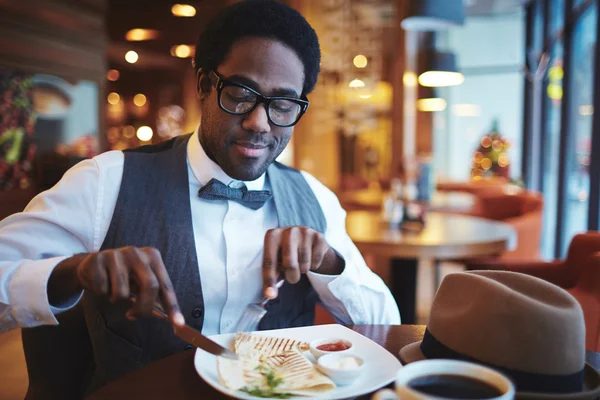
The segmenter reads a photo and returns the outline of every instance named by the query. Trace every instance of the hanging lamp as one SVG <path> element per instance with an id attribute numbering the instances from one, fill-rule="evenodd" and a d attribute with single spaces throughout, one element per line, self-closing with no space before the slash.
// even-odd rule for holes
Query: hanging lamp
<path id="1" fill-rule="evenodd" d="M 444 87 L 461 85 L 464 81 L 464 76 L 458 69 L 455 55 L 450 52 L 439 52 L 434 50 L 430 50 L 420 55 L 419 66 L 419 72 L 418 81 L 420 85 L 427 87 Z"/>
<path id="2" fill-rule="evenodd" d="M 418 98 L 416 102 L 416 107 L 418 111 L 425 112 L 438 112 L 443 111 L 447 108 L 447 104 L 446 100 L 438 96 L 437 91 L 433 88 L 420 86 L 418 89 Z"/>
<path id="3" fill-rule="evenodd" d="M 443 30 L 464 24 L 465 16 L 465 9 L 463 4 L 463 0 L 409 0 L 408 3 L 407 17 L 402 20 L 401 24 L 402 28 L 408 31 L 434 31 Z"/>

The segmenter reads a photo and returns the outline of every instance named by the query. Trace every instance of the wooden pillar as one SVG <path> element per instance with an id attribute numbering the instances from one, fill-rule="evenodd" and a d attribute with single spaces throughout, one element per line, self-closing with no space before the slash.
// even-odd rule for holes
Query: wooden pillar
<path id="1" fill-rule="evenodd" d="M 416 111 L 416 136 L 415 155 L 418 156 L 426 154 L 431 154 L 433 149 L 433 117 L 434 113 L 430 112 Z M 417 71 L 419 70 L 424 66 L 419 65 L 421 61 L 419 55 L 424 51 L 431 51 L 435 50 L 435 33 L 431 32 L 418 32 L 416 40 L 416 54 L 411 55 L 416 58 Z M 434 97 L 438 97 L 439 95 L 434 88 L 425 88 L 418 86 L 421 93 L 425 92 Z"/>
<path id="2" fill-rule="evenodd" d="M 419 94 L 419 88 L 417 79 L 419 56 L 420 51 L 433 46 L 433 33 L 428 33 L 405 31 L 399 25 L 405 15 L 409 0 L 397 0 L 397 18 L 395 32 L 396 45 L 392 76 L 393 95 L 392 118 L 392 143 L 393 151 L 390 175 L 397 176 L 402 169 L 408 179 L 413 179 L 416 171 L 406 170 L 411 165 L 418 155 L 431 153 L 433 148 L 433 124 L 432 113 L 417 111 L 416 104 Z"/>
<path id="3" fill-rule="evenodd" d="M 412 80 L 416 81 L 416 77 L 407 72 L 407 64 L 409 64 L 406 54 L 407 40 L 405 31 L 400 27 L 400 23 L 404 17 L 409 0 L 397 0 L 397 10 L 395 27 L 392 33 L 395 39 L 394 58 L 392 62 L 392 67 L 391 80 L 393 93 L 392 106 L 392 158 L 390 176 L 397 176 L 401 168 L 404 156 L 405 148 L 410 147 L 405 145 L 404 138 L 404 133 L 406 129 L 405 122 L 405 108 L 407 108 L 406 100 L 409 100 L 408 108 L 411 109 L 410 100 L 412 97 L 410 93 L 406 93 L 404 81 L 410 82 Z M 407 130 L 411 130 L 411 125 L 409 121 Z"/>

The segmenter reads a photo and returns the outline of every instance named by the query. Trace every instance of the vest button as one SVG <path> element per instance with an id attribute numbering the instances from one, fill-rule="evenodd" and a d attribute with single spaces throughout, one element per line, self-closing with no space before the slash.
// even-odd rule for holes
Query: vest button
<path id="1" fill-rule="evenodd" d="M 194 347 L 193 345 L 189 344 L 188 344 L 184 347 L 184 351 L 187 350 L 193 349 Z"/>
<path id="2" fill-rule="evenodd" d="M 199 308 L 194 308 L 192 312 L 192 317 L 197 319 L 201 317 L 203 314 L 203 310 Z"/>

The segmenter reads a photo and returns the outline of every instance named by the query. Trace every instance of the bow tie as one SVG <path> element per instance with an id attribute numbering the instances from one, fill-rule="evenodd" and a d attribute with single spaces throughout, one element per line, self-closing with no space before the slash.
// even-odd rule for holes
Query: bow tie
<path id="1" fill-rule="evenodd" d="M 237 202 L 244 206 L 254 210 L 260 209 L 272 196 L 271 191 L 249 191 L 245 186 L 240 189 L 230 187 L 224 184 L 220 181 L 213 178 L 199 190 L 198 195 L 201 198 L 209 200 L 229 200 Z"/>

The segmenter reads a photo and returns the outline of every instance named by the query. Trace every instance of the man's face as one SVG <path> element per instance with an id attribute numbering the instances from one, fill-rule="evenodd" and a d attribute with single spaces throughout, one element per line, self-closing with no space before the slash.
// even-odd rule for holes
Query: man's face
<path id="1" fill-rule="evenodd" d="M 208 156 L 220 166 L 227 175 L 238 180 L 254 180 L 261 176 L 287 145 L 293 132 L 293 127 L 279 127 L 269 122 L 265 104 L 259 104 L 251 113 L 244 115 L 232 115 L 225 112 L 218 106 L 218 92 L 212 87 L 208 94 L 201 88 L 201 114 L 200 141 Z M 270 39 L 249 37 L 239 40 L 233 45 L 230 53 L 215 71 L 224 79 L 245 85 L 266 96 L 285 96 L 299 98 L 302 92 L 304 77 L 304 69 L 302 63 L 294 51 L 280 42 Z M 201 80 L 205 80 L 209 71 L 205 71 Z M 199 87 L 206 88 L 206 82 Z"/>

